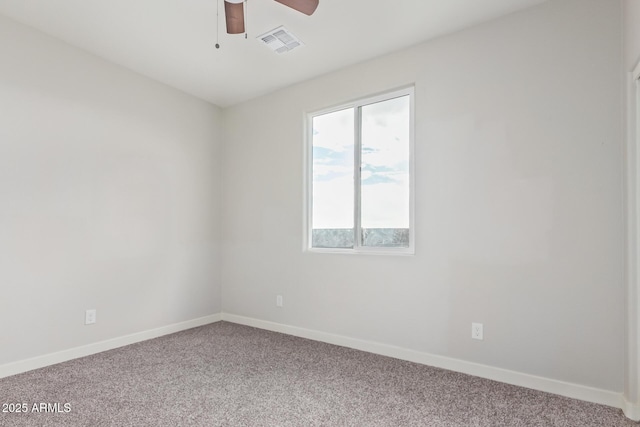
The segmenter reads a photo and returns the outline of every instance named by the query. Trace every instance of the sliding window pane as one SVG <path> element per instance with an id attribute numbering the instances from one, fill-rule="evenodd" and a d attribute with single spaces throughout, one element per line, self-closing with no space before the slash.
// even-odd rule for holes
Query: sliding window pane
<path id="1" fill-rule="evenodd" d="M 312 247 L 321 248 L 354 248 L 354 110 L 350 108 L 314 117 L 312 123 L 312 166 L 313 170 L 312 193 Z"/>
<path id="2" fill-rule="evenodd" d="M 362 121 L 361 170 L 361 208 L 362 246 L 379 247 L 409 247 L 410 207 L 410 96 L 403 96 L 396 98 L 364 106 L 361 108 Z"/>

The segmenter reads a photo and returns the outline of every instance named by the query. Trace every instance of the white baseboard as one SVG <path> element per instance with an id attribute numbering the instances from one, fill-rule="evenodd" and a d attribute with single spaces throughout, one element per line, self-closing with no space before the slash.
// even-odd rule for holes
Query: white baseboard
<path id="1" fill-rule="evenodd" d="M 636 421 L 640 421 L 640 406 L 627 401 L 622 394 L 577 384 L 564 382 L 452 358 L 412 350 L 381 343 L 363 340 L 319 331 L 225 313 L 220 313 L 204 317 L 78 347 L 3 365 L 0 365 L 0 379 L 9 376 L 109 350 L 169 334 L 220 321 L 222 320 L 341 346 L 463 373 L 506 383 L 609 406 L 621 408 L 627 417 Z"/>
<path id="2" fill-rule="evenodd" d="M 221 321 L 222 317 L 220 313 L 157 328 L 107 340 L 40 356 L 7 364 L 0 365 L 0 378 L 2 378 L 78 358 L 117 348 L 139 342 L 216 322 Z"/>
<path id="3" fill-rule="evenodd" d="M 364 340 L 262 320 L 226 313 L 222 313 L 222 320 L 309 339 L 364 351 L 445 369 L 514 385 L 568 397 L 618 408 L 622 408 L 622 394 L 614 392 L 537 376 L 456 359 L 412 350 L 381 343 Z M 634 408 L 630 407 L 628 412 L 633 415 Z M 628 415 L 625 410 L 626 417 L 636 419 Z"/>
<path id="4" fill-rule="evenodd" d="M 640 421 L 640 405 L 629 402 L 624 396 L 621 400 L 622 401 L 621 406 L 624 413 L 626 417 L 634 421 Z"/>

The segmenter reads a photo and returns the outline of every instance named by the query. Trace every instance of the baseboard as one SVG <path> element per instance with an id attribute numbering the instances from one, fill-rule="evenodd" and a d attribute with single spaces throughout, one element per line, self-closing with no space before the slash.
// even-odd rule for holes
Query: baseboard
<path id="1" fill-rule="evenodd" d="M 71 360 L 147 340 L 216 322 L 222 320 L 222 316 L 220 313 L 211 315 L 136 333 L 65 350 L 15 362 L 3 365 L 0 365 L 0 379 L 5 377 Z"/>
<path id="2" fill-rule="evenodd" d="M 226 313 L 220 313 L 99 342 L 3 365 L 0 365 L 0 379 L 9 376 L 109 350 L 169 334 L 220 321 L 222 320 L 341 346 L 463 373 L 515 385 L 609 406 L 621 408 L 627 417 L 635 421 L 640 421 L 640 406 L 629 402 L 619 393 L 594 388 L 582 385 L 555 380 L 428 353 L 421 352 L 377 342 L 370 341 L 272 322 Z"/>
<path id="3" fill-rule="evenodd" d="M 537 390 L 567 397 L 614 407 L 621 408 L 621 393 L 598 389 L 578 384 L 570 383 L 513 371 L 442 356 L 412 350 L 381 343 L 369 341 L 303 328 L 226 313 L 222 313 L 222 320 L 263 329 L 364 351 L 463 373 L 492 380 Z M 629 408 L 631 414 L 635 408 Z"/>
<path id="4" fill-rule="evenodd" d="M 640 405 L 629 402 L 626 398 L 622 397 L 621 402 L 622 400 L 621 407 L 626 417 L 634 421 L 640 421 Z"/>

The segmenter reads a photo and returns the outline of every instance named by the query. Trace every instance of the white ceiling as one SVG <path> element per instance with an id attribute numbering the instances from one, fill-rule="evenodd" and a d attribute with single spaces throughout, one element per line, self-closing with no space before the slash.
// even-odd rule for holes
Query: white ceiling
<path id="1" fill-rule="evenodd" d="M 0 13 L 113 62 L 220 106 L 229 106 L 301 81 L 506 14 L 541 3 L 546 0 L 321 0 L 314 15 L 306 16 L 272 0 L 247 0 L 247 40 L 241 35 L 226 35 L 222 0 L 0 0 Z M 254 39 L 259 35 L 280 25 L 284 26 L 302 40 L 305 46 L 279 56 Z M 217 6 L 219 10 L 219 51 L 215 48 Z"/>

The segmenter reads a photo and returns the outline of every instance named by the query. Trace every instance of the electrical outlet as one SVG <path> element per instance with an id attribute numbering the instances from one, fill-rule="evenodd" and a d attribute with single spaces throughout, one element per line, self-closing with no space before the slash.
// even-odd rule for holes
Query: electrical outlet
<path id="1" fill-rule="evenodd" d="M 93 324 L 96 323 L 97 319 L 97 310 L 95 309 L 90 309 L 85 311 L 85 325 Z"/>
<path id="2" fill-rule="evenodd" d="M 483 324 L 479 323 L 472 323 L 472 335 L 471 335 L 473 339 L 482 340 L 483 340 Z"/>
<path id="3" fill-rule="evenodd" d="M 276 306 L 279 307 L 283 307 L 283 296 L 281 295 L 277 295 L 276 302 Z"/>

